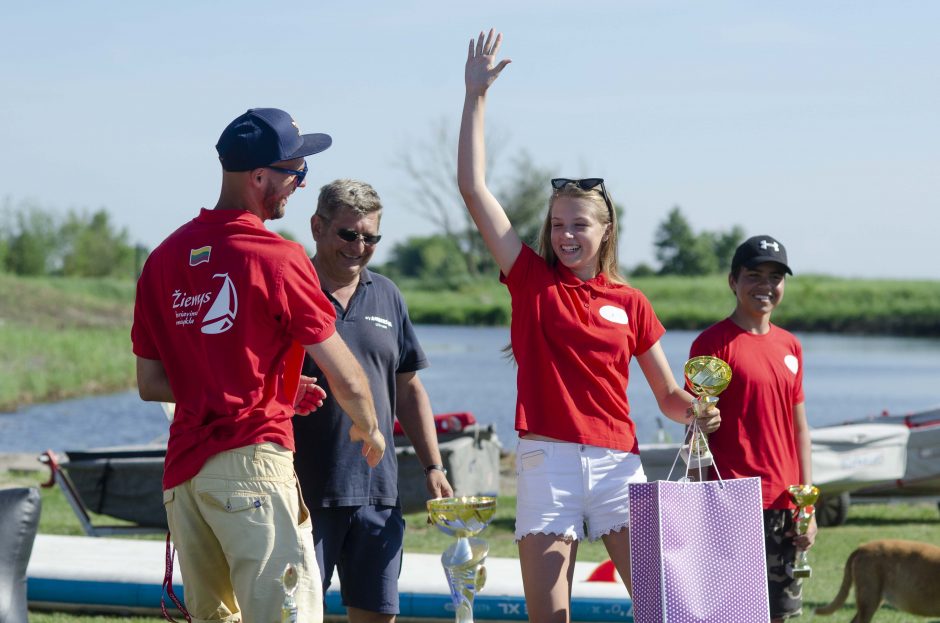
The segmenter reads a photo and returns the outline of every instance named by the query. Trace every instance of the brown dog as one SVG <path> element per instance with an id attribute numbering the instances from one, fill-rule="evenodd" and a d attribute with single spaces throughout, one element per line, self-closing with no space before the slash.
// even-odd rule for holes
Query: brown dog
<path id="1" fill-rule="evenodd" d="M 876 611 L 885 600 L 899 610 L 922 616 L 936 616 L 940 614 L 940 547 L 920 542 L 890 539 L 871 542 L 858 547 L 849 557 L 846 563 L 842 585 L 832 603 L 816 609 L 816 614 L 831 614 L 843 605 L 849 592 L 850 586 L 854 579 L 857 611 L 851 623 L 869 623 Z"/>

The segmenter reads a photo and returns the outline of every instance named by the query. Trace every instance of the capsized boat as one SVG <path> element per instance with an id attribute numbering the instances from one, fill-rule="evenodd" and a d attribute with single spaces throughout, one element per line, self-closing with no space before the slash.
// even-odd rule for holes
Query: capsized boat
<path id="1" fill-rule="evenodd" d="M 85 534 L 96 537 L 126 534 L 166 532 L 167 522 L 163 502 L 162 481 L 166 444 L 108 447 L 66 452 L 65 458 L 58 456 L 50 450 L 39 457 L 50 468 L 51 476 L 45 486 L 58 486 L 78 518 Z M 456 495 L 498 495 L 500 443 L 492 425 L 481 426 L 471 412 L 436 414 L 435 421 L 442 460 Z M 424 471 L 413 448 L 396 421 L 395 445 L 399 464 L 399 489 L 403 512 L 423 511 L 428 496 Z M 97 523 L 92 513 L 131 522 L 131 525 L 109 525 Z M 172 418 L 172 406 L 166 412 Z"/>

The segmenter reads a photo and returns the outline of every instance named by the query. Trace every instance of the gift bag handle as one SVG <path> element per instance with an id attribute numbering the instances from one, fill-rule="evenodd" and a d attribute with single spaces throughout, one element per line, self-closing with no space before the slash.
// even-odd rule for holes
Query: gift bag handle
<path id="1" fill-rule="evenodd" d="M 685 441 L 691 449 L 693 440 L 697 438 L 705 444 L 705 449 L 708 450 L 707 434 L 696 435 L 700 430 L 698 418 L 693 416 L 691 424 L 688 426 Z M 680 444 L 679 451 L 675 457 L 666 480 L 671 480 L 674 469 L 681 454 L 682 450 L 684 444 Z M 693 462 L 692 458 L 693 454 L 691 451 L 689 460 L 686 464 L 685 475 L 680 481 L 689 481 L 689 474 Z M 723 489 L 723 481 L 713 456 L 712 463 L 719 485 Z M 701 455 L 699 455 L 699 463 L 698 468 L 701 475 L 703 467 L 708 467 L 701 464 Z"/>

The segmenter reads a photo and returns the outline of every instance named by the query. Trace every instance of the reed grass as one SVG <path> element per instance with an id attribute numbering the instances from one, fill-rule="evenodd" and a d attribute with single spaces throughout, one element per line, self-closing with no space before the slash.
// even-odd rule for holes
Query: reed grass
<path id="1" fill-rule="evenodd" d="M 0 274 L 0 354 L 0 411 L 11 411 L 21 405 L 103 393 L 132 387 L 135 381 L 134 357 L 131 351 L 130 332 L 135 284 L 129 280 L 103 279 L 26 278 Z"/>
<path id="2" fill-rule="evenodd" d="M 22 404 L 98 394 L 132 387 L 135 381 L 135 365 L 127 326 L 107 328 L 87 328 L 55 331 L 44 327 L 22 326 L 13 327 L 1 326 L 0 331 L 0 351 L 5 355 L 0 362 L 0 410 L 11 410 Z"/>
<path id="3" fill-rule="evenodd" d="M 838 333 L 940 337 L 940 281 L 840 279 L 826 276 L 808 275 L 789 278 L 784 301 L 774 314 L 774 321 L 781 326 L 796 331 Z M 700 330 L 728 316 L 735 304 L 725 274 L 699 277 L 657 276 L 632 279 L 630 283 L 649 298 L 663 324 L 670 329 Z M 419 282 L 400 283 L 413 320 L 418 323 L 430 323 L 505 325 L 510 320 L 510 299 L 505 287 L 493 279 L 488 282 L 473 282 L 447 291 L 424 290 Z"/>
<path id="4" fill-rule="evenodd" d="M 11 411 L 19 405 L 126 389 L 134 386 L 134 363 L 129 336 L 133 309 L 134 282 L 120 279 L 28 278 L 0 274 L 0 411 Z M 867 280 L 808 275 L 790 279 L 785 300 L 773 317 L 775 322 L 793 331 L 940 337 L 940 281 Z M 511 317 L 508 291 L 493 277 L 442 290 L 425 289 L 419 282 L 403 281 L 400 285 L 409 306 L 412 320 L 418 324 L 507 325 Z M 670 329 L 699 330 L 729 315 L 734 303 L 724 275 L 698 277 L 642 277 L 631 282 L 649 297 L 661 321 Z"/>

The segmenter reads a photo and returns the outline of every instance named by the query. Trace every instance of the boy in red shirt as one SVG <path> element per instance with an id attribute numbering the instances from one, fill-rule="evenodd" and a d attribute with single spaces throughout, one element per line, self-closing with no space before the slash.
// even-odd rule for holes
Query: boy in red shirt
<path id="1" fill-rule="evenodd" d="M 705 330 L 692 344 L 690 356 L 711 355 L 726 361 L 732 368 L 733 380 L 720 397 L 722 427 L 709 435 L 709 446 L 723 478 L 761 477 L 771 616 L 774 623 L 801 614 L 801 582 L 791 574 L 796 549 L 807 549 L 812 546 L 817 531 L 814 518 L 806 535 L 796 536 L 793 531 L 792 502 L 786 489 L 791 485 L 812 483 L 811 444 L 804 403 L 802 347 L 798 339 L 787 331 L 771 323 L 772 312 L 784 298 L 785 274 L 791 274 L 784 246 L 770 235 L 750 237 L 736 249 L 728 278 L 729 285 L 736 298 L 736 308 L 729 317 Z"/>

